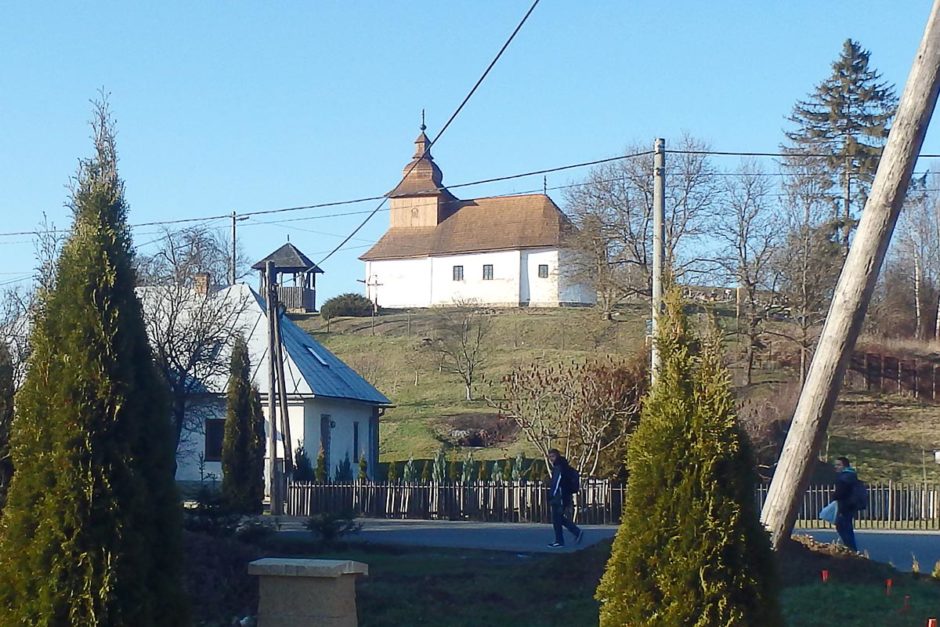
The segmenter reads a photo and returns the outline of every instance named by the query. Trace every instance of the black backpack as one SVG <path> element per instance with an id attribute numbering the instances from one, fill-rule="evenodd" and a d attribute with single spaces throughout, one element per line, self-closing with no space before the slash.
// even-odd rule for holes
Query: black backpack
<path id="1" fill-rule="evenodd" d="M 865 483 L 859 480 L 856 480 L 851 487 L 850 502 L 856 511 L 862 511 L 867 509 L 869 500 L 867 487 Z"/>
<path id="2" fill-rule="evenodd" d="M 563 474 L 562 479 L 564 487 L 564 491 L 571 495 L 578 493 L 580 490 L 580 477 L 578 471 L 571 466 L 567 466 Z"/>

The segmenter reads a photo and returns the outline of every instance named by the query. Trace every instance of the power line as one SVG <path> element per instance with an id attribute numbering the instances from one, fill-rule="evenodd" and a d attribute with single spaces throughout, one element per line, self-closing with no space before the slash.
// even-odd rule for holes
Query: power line
<path id="1" fill-rule="evenodd" d="M 461 111 L 482 83 L 518 33 L 541 0 L 535 0 L 501 48 L 460 104 L 427 147 L 425 153 L 429 152 Z M 359 232 L 387 201 L 387 197 L 383 197 L 379 205 L 345 238 L 331 252 L 321 259 L 317 265 L 321 265 Z M 399 181 L 399 185 L 407 178 L 418 164 L 420 160 L 415 160 Z"/>
<path id="2" fill-rule="evenodd" d="M 536 170 L 439 187 L 438 191 L 469 187 L 592 166 L 652 155 L 652 150 Z M 242 212 L 238 216 L 247 217 L 357 204 L 370 201 L 387 199 L 383 194 L 353 199 L 318 203 L 298 206 Z M 785 156 L 825 157 L 834 155 L 803 153 L 792 154 L 767 152 L 666 150 L 667 153 L 712 156 L 737 156 L 741 157 L 756 156 L 776 157 Z M 242 227 L 280 224 L 285 223 L 373 213 L 376 209 L 319 215 L 265 222 L 246 222 Z M 211 216 L 147 222 L 130 225 L 132 229 L 153 226 L 206 222 L 231 218 L 231 213 Z M 543 188 L 534 188 L 528 191 L 499 194 L 492 197 L 509 196 L 557 190 L 589 185 L 598 181 L 587 181 L 565 185 Z M 65 228 L 0 233 L 0 237 L 29 236 L 71 232 Z M 790 175 L 785 172 L 744 173 L 744 176 L 782 177 Z M 739 176 L 738 172 L 709 172 L 699 176 Z M 940 154 L 920 154 L 921 158 L 940 158 Z M 624 177 L 616 177 L 599 182 L 616 182 Z M 5 242 L 6 245 L 32 243 L 24 240 L 19 242 Z M 149 235 L 159 233 L 154 231 L 137 235 Z M 920 171 L 913 174 L 923 174 L 929 171 Z"/>

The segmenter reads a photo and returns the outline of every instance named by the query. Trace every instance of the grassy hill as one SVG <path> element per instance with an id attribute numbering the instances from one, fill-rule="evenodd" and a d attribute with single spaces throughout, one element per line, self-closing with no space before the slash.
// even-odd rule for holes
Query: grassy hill
<path id="1" fill-rule="evenodd" d="M 483 400 L 465 401 L 463 383 L 454 375 L 440 371 L 438 357 L 421 347 L 423 339 L 433 337 L 434 311 L 418 310 L 383 314 L 374 318 L 339 318 L 327 323 L 317 315 L 294 317 L 294 321 L 379 388 L 395 405 L 382 418 L 380 436 L 382 462 L 433 457 L 443 444 L 449 449 L 449 458 L 464 459 L 469 449 L 459 446 L 454 431 L 484 428 L 499 440 L 483 448 L 472 447 L 475 460 L 514 457 L 519 450 L 531 456 L 533 448 Z M 647 307 L 638 305 L 619 310 L 612 320 L 604 320 L 598 311 L 589 308 L 492 310 L 486 342 L 488 357 L 482 381 L 474 389 L 479 399 L 516 365 L 538 361 L 561 362 L 608 355 L 629 356 L 644 348 Z M 928 404 L 906 397 L 873 395 L 857 391 L 844 391 L 836 410 L 827 442 L 829 456 L 845 454 L 857 461 L 860 472 L 866 480 L 940 481 L 940 465 L 933 462 L 933 449 L 940 449 L 940 405 Z M 754 399 L 781 413 L 790 412 L 796 395 L 795 373 L 781 364 L 794 363 L 786 345 L 777 342 L 766 352 L 752 387 L 737 389 L 740 397 Z M 737 346 L 732 336 L 728 345 L 729 359 L 733 365 Z M 733 326 L 733 312 L 719 311 L 726 326 Z"/>

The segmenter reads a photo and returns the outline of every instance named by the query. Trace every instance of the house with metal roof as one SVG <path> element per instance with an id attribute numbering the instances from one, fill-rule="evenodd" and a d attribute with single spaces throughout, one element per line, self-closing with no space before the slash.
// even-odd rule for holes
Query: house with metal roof
<path id="1" fill-rule="evenodd" d="M 336 468 L 347 456 L 353 465 L 364 455 L 371 473 L 378 463 L 379 421 L 384 409 L 390 405 L 389 399 L 351 368 L 282 314 L 281 327 L 283 369 L 286 386 L 290 435 L 293 441 L 287 454 L 291 455 L 298 444 L 302 444 L 313 462 L 322 448 L 331 477 L 335 474 Z M 226 400 L 227 379 L 222 375 L 203 382 L 199 406 L 204 428 L 201 433 L 195 432 L 187 450 L 178 457 L 178 481 L 203 481 L 210 475 L 221 479 L 221 456 Z M 247 285 L 239 284 L 218 290 L 210 295 L 222 307 L 231 307 L 237 314 L 234 323 L 246 338 L 250 357 L 252 382 L 260 389 L 267 435 L 272 427 L 267 408 L 269 361 L 267 311 L 263 298 Z M 275 431 L 278 459 L 285 459 L 278 415 Z M 270 450 L 265 462 L 270 464 Z"/>
<path id="2" fill-rule="evenodd" d="M 548 307 L 595 304 L 597 294 L 574 273 L 576 252 L 566 246 L 566 241 L 577 229 L 546 193 L 459 200 L 443 184 L 443 173 L 429 152 L 429 141 L 422 123 L 413 158 L 405 167 L 401 183 L 388 194 L 390 206 L 390 228 L 372 248 L 359 258 L 364 261 L 367 296 L 378 306 L 388 308 L 428 307 L 466 301 L 493 306 L 534 306 Z"/>

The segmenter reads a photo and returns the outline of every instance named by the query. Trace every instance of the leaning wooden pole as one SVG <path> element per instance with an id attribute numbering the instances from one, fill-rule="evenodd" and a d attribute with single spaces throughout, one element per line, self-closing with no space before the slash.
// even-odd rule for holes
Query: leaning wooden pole
<path id="1" fill-rule="evenodd" d="M 857 338 L 909 184 L 938 95 L 940 84 L 940 0 L 935 0 L 922 40 L 900 102 L 899 109 L 878 167 L 870 196 L 865 206 L 856 236 L 842 270 L 822 333 L 795 411 L 794 417 L 762 513 L 762 520 L 770 532 L 774 549 L 790 536 L 811 473 L 812 463 L 817 455 L 841 386 L 843 374 Z"/>

